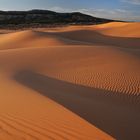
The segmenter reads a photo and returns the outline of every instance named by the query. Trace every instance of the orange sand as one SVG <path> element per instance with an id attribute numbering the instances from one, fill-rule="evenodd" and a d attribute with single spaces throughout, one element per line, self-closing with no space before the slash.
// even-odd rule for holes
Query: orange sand
<path id="1" fill-rule="evenodd" d="M 0 34 L 0 129 L 0 140 L 18 140 L 23 139 L 32 140 L 45 140 L 54 139 L 59 140 L 63 139 L 74 140 L 88 140 L 133 139 L 139 139 L 140 119 L 140 113 L 139 109 L 140 101 L 140 33 L 140 23 L 116 23 L 111 23 L 93 26 L 71 26 L 53 29 L 43 29 L 20 31 L 9 33 Z"/>

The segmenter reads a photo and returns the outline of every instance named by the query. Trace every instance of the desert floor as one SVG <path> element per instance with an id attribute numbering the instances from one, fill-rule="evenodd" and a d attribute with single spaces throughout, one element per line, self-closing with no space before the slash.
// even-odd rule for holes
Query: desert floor
<path id="1" fill-rule="evenodd" d="M 76 26 L 72 26 L 50 29 L 45 28 L 20 31 L 10 31 L 0 30 L 0 140 L 111 140 L 115 139 L 120 140 L 136 140 L 140 139 L 140 23 L 124 23 L 114 22 L 100 25 Z"/>

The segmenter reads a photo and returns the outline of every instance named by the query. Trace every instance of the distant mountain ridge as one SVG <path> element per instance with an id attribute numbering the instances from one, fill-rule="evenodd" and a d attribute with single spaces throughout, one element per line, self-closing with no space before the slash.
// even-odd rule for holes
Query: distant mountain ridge
<path id="1" fill-rule="evenodd" d="M 29 11 L 0 11 L 0 26 L 1 28 L 8 27 L 14 27 L 20 26 L 18 27 L 33 26 L 38 26 L 49 25 L 51 26 L 59 25 L 76 24 L 74 25 L 91 24 L 97 24 L 109 22 L 114 21 L 112 20 L 101 18 L 99 18 L 84 14 L 79 12 L 67 13 L 60 13 L 52 11 L 46 10 L 31 10 Z"/>

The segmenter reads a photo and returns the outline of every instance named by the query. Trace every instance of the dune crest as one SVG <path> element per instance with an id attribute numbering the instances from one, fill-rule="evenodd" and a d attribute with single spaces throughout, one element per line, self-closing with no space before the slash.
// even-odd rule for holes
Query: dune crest
<path id="1" fill-rule="evenodd" d="M 140 38 L 140 33 L 138 29 L 139 29 L 140 23 L 124 23 L 112 22 L 114 23 L 110 23 L 102 25 L 98 25 L 97 28 L 100 29 L 100 32 L 106 35 L 114 36 L 123 37 L 132 37 L 136 38 L 134 37 Z"/>

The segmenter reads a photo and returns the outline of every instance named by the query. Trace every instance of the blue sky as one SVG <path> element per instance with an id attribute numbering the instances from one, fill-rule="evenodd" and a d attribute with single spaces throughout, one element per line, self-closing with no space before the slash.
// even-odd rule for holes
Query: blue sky
<path id="1" fill-rule="evenodd" d="M 140 0 L 0 0 L 0 10 L 21 10 L 40 9 L 44 9 L 53 10 L 59 12 L 67 12 L 78 11 L 95 16 L 107 18 L 117 19 L 126 20 L 131 20 L 140 21 Z"/>

